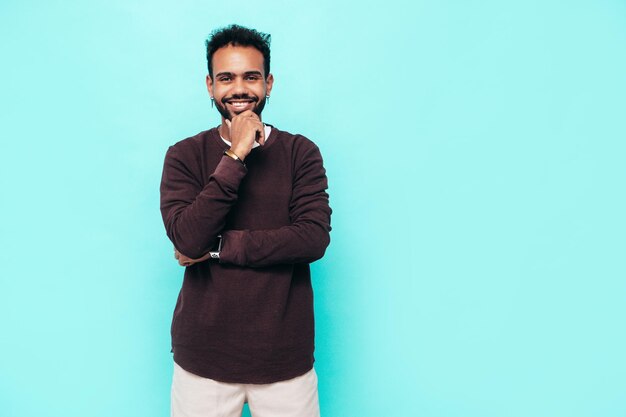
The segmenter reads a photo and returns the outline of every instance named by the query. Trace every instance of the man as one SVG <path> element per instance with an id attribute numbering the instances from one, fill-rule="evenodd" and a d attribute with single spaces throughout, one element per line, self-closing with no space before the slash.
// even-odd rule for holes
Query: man
<path id="1" fill-rule="evenodd" d="M 165 160 L 161 188 L 161 210 L 168 236 L 175 246 L 175 257 L 186 267 L 183 285 L 175 308 L 172 326 L 172 347 L 175 362 L 172 389 L 172 416 L 240 416 L 244 402 L 248 402 L 253 417 L 298 417 L 319 416 L 317 379 L 313 366 L 314 336 L 313 301 L 309 263 L 322 257 L 329 243 L 330 221 L 326 175 L 318 148 L 303 136 L 289 134 L 261 121 L 261 113 L 271 92 L 274 80 L 270 70 L 270 35 L 235 25 L 213 32 L 206 42 L 208 72 L 206 83 L 209 94 L 222 119 L 219 126 L 182 141 L 169 148 Z"/>

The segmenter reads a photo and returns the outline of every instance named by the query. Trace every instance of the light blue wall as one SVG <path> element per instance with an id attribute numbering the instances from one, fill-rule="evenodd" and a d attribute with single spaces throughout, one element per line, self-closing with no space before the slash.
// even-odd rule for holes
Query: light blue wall
<path id="1" fill-rule="evenodd" d="M 626 415 L 626 232 L 624 184 L 626 179 L 626 2 L 617 0 L 472 1 L 296 2 L 121 1 L 65 1 L 5 0 L 0 3 L 0 329 L 0 415 L 10 417 L 152 417 L 168 415 L 170 374 L 169 323 L 183 271 L 173 261 L 158 210 L 158 188 L 164 153 L 170 144 L 219 123 L 204 89 L 204 39 L 211 29 L 236 21 L 272 33 L 275 88 L 263 120 L 314 139 L 323 152 L 330 179 L 334 229 L 327 257 L 314 265 L 317 321 L 317 360 L 324 417 L 609 417 Z"/>

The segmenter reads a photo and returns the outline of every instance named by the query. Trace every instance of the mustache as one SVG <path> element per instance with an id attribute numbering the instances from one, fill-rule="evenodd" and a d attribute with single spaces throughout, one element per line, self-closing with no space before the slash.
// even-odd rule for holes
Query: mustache
<path id="1" fill-rule="evenodd" d="M 228 97 L 225 97 L 220 101 L 224 104 L 231 100 L 248 100 L 256 103 L 257 102 L 259 101 L 259 98 L 255 96 L 251 96 L 247 94 L 234 94 Z"/>

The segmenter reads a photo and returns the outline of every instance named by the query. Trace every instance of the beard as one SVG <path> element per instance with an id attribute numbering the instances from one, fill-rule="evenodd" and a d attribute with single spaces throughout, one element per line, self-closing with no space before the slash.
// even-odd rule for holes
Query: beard
<path id="1" fill-rule="evenodd" d="M 223 118 L 232 121 L 232 118 L 240 113 L 235 113 L 231 112 L 226 108 L 226 104 L 228 100 L 238 99 L 241 100 L 252 100 L 255 104 L 252 111 L 260 117 L 266 103 L 266 98 L 265 96 L 261 99 L 255 96 L 251 96 L 246 94 L 240 95 L 233 95 L 228 97 L 224 97 L 221 101 L 215 100 L 216 108 Z"/>

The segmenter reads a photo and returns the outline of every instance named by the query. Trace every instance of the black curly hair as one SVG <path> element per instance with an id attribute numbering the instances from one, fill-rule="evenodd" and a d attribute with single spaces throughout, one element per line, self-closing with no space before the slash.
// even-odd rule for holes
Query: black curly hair
<path id="1" fill-rule="evenodd" d="M 208 71 L 211 78 L 213 77 L 212 66 L 212 57 L 217 50 L 228 45 L 238 46 L 253 47 L 261 52 L 264 58 L 264 64 L 265 78 L 270 74 L 270 50 L 271 34 L 264 33 L 235 24 L 229 26 L 214 30 L 205 41 L 206 49 L 206 54 Z"/>

